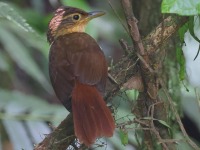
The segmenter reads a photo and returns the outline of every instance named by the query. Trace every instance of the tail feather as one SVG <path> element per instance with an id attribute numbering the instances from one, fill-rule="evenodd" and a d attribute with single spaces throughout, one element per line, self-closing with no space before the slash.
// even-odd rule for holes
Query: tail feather
<path id="1" fill-rule="evenodd" d="M 103 99 L 99 92 L 97 91 L 96 87 L 82 84 L 80 83 L 76 83 L 72 93 L 72 106 L 74 122 L 75 135 L 76 135 L 78 139 L 86 145 L 89 146 L 93 143 L 94 143 L 97 137 L 105 136 L 106 137 L 111 137 L 113 134 L 115 127 L 114 120 L 110 111 L 107 107 L 106 104 Z"/>

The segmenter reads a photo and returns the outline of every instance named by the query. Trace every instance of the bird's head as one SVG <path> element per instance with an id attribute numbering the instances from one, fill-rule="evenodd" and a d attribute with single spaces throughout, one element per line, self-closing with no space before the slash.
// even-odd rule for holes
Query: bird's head
<path id="1" fill-rule="evenodd" d="M 90 20 L 97 17 L 101 16 L 105 14 L 103 11 L 100 11 L 86 12 L 80 9 L 72 7 L 64 6 L 62 6 L 57 9 L 53 17 L 49 23 L 49 26 L 47 34 L 47 38 L 49 42 L 50 43 L 51 43 L 59 36 L 75 32 L 83 32 L 85 31 L 85 27 Z"/>

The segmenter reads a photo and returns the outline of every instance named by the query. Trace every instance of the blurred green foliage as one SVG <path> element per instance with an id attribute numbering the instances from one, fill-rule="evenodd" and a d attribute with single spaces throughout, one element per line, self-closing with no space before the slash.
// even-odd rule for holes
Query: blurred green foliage
<path id="1" fill-rule="evenodd" d="M 0 149 L 5 147 L 5 143 L 10 141 L 15 150 L 21 148 L 28 149 L 32 149 L 31 140 L 35 137 L 29 138 L 24 134 L 27 132 L 32 132 L 23 127 L 23 122 L 33 130 L 37 130 L 42 129 L 37 125 L 42 124 L 44 129 L 39 131 L 47 135 L 45 128 L 49 127 L 44 125 L 49 122 L 57 126 L 59 122 L 67 116 L 67 112 L 62 106 L 49 104 L 46 101 L 55 101 L 55 96 L 49 81 L 48 72 L 48 59 L 49 45 L 46 39 L 46 33 L 49 21 L 52 16 L 52 12 L 58 6 L 50 4 L 48 7 L 52 6 L 51 11 L 45 11 L 46 7 L 46 1 L 34 1 L 36 0 L 24 1 L 11 0 L 6 2 L 0 2 L 0 118 L 1 134 L 2 139 L 0 141 Z M 121 26 L 115 23 L 117 19 L 110 16 L 104 17 L 106 18 L 91 22 L 87 28 L 87 32 L 97 39 L 102 36 L 110 42 L 114 44 L 118 43 L 118 39 L 116 36 L 112 37 L 112 32 L 115 33 L 125 35 L 123 29 L 116 32 L 116 27 Z M 60 1 L 65 5 L 78 6 L 87 11 L 93 10 L 89 4 L 85 1 L 64 1 Z M 118 117 L 121 118 L 128 113 L 123 106 L 123 111 L 119 111 Z M 120 140 L 118 136 L 113 139 L 111 139 L 113 143 L 118 144 Z M 123 144 L 118 146 L 118 147 L 124 148 Z M 30 9 L 29 4 L 30 2 L 32 6 Z M 105 25 L 105 29 L 101 27 Z M 16 130 L 12 130 L 14 126 Z"/>
<path id="2" fill-rule="evenodd" d="M 174 13 L 184 16 L 190 16 L 200 14 L 200 1 L 198 0 L 163 0 L 162 3 L 162 13 L 171 13 L 175 14 Z"/>

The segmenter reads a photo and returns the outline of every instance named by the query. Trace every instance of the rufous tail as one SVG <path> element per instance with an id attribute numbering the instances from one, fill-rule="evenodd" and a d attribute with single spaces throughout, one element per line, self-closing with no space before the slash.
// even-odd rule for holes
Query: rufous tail
<path id="1" fill-rule="evenodd" d="M 113 118 L 111 113 L 101 95 L 98 91 L 95 86 L 92 86 L 83 84 L 76 82 L 76 84 L 72 92 L 72 108 L 74 123 L 74 129 L 76 137 L 78 138 L 80 142 L 85 144 L 88 147 L 95 142 L 96 138 L 101 137 L 111 137 L 113 134 L 115 127 L 114 119 Z"/>

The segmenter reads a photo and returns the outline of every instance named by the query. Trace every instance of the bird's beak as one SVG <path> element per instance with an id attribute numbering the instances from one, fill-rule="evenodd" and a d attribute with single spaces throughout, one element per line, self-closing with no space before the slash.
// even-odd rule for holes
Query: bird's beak
<path id="1" fill-rule="evenodd" d="M 91 19 L 99 17 L 105 14 L 105 12 L 101 11 L 95 11 L 87 13 L 89 14 L 87 18 L 88 20 L 92 20 Z"/>

